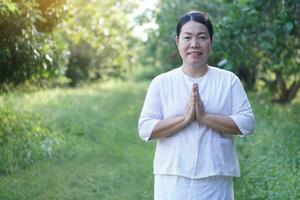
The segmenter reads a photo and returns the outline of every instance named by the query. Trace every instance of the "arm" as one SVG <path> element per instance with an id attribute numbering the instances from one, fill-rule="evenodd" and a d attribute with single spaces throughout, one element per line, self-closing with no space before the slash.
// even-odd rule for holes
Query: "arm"
<path id="1" fill-rule="evenodd" d="M 196 97 L 196 119 L 200 124 L 213 129 L 219 132 L 229 134 L 242 134 L 242 133 L 232 118 L 228 116 L 216 114 L 212 114 L 206 113 L 205 112 L 204 106 L 199 93 L 198 87 L 197 83 L 194 87 L 194 89 Z"/>
<path id="2" fill-rule="evenodd" d="M 189 100 L 188 104 L 187 104 L 185 113 L 179 116 L 163 119 L 161 109 L 159 86 L 156 79 L 151 83 L 147 93 L 142 111 L 139 120 L 138 128 L 141 139 L 148 141 L 152 139 L 167 137 L 172 135 L 176 133 L 184 128 L 189 124 L 196 119 L 195 116 L 195 103 L 194 92 Z"/>
<path id="3" fill-rule="evenodd" d="M 180 115 L 172 118 L 163 119 L 158 122 L 155 126 L 151 134 L 150 139 L 156 139 L 170 136 L 174 134 L 182 129 L 187 126 L 187 123 L 185 119 L 184 115 Z"/>
<path id="4" fill-rule="evenodd" d="M 207 127 L 214 129 L 219 132 L 229 134 L 242 134 L 241 132 L 233 120 L 229 116 L 213 114 L 203 114 L 202 118 L 198 120 L 199 123 Z"/>
<path id="5" fill-rule="evenodd" d="M 176 133 L 184 128 L 196 119 L 195 112 L 195 93 L 196 92 L 192 91 L 192 94 L 187 105 L 185 114 L 178 116 L 170 118 L 160 120 L 155 126 L 151 134 L 151 135 L 150 139 L 154 139 L 167 137 L 172 135 Z"/>

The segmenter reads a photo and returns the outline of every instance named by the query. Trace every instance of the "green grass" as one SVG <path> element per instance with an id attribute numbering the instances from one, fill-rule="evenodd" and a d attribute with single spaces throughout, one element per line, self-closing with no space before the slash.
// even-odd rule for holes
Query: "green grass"
<path id="1" fill-rule="evenodd" d="M 38 128 L 54 132 L 59 139 L 58 146 L 52 156 L 34 160 L 30 165 L 0 176 L 0 199 L 7 200 L 77 200 L 101 199 L 108 200 L 148 200 L 153 199 L 153 187 L 152 164 L 155 142 L 145 143 L 139 139 L 137 131 L 137 122 L 147 88 L 148 83 L 136 83 L 111 82 L 104 84 L 97 84 L 75 89 L 54 89 L 25 94 L 17 93 L 0 96 L 0 109 L 8 108 L 20 116 L 28 116 L 34 125 L 39 122 Z M 292 105 L 282 106 L 269 103 L 262 96 L 250 95 L 251 102 L 255 113 L 257 126 L 255 134 L 245 138 L 237 138 L 237 145 L 241 164 L 242 178 L 235 178 L 235 194 L 237 200 L 250 199 L 298 199 L 300 184 L 299 176 L 300 156 L 300 126 L 300 104 L 296 102 Z"/>
<path id="2" fill-rule="evenodd" d="M 135 85 L 128 83 L 109 83 L 102 86 L 96 85 L 78 89 L 59 89 L 43 91 L 30 94 L 8 95 L 1 98 L 2 103 L 6 105 L 14 105 L 13 109 L 20 113 L 29 113 L 40 116 L 43 120 L 44 124 L 59 132 L 64 140 L 62 155 L 35 163 L 28 168 L 6 176 L 2 176 L 0 182 L 0 199 L 20 200 L 25 199 L 114 199 L 151 199 L 153 191 L 152 186 L 153 179 L 152 174 L 152 159 L 154 148 L 154 143 L 147 145 L 139 139 L 137 132 L 137 120 L 143 101 L 147 84 Z"/>
<path id="3" fill-rule="evenodd" d="M 235 180 L 236 195 L 238 199 L 300 199 L 300 124 L 300 103 L 296 100 L 292 105 L 286 105 L 272 104 L 263 97 L 259 95 L 251 94 L 252 105 L 256 118 L 256 130 L 254 135 L 238 140 L 237 145 L 240 158 L 242 173 L 242 177 Z"/>

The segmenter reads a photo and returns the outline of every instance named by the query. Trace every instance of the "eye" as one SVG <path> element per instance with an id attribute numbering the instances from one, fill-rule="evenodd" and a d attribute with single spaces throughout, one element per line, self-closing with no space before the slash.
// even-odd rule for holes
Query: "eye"
<path id="1" fill-rule="evenodd" d="M 202 35 L 197 38 L 204 40 L 208 39 L 208 36 L 204 35 Z"/>
<path id="2" fill-rule="evenodd" d="M 190 40 L 192 38 L 189 36 L 184 36 L 183 39 L 186 40 Z"/>

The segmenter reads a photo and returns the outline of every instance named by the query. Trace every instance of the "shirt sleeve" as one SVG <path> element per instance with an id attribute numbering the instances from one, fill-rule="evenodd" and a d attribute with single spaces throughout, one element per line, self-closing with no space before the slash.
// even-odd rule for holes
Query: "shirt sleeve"
<path id="1" fill-rule="evenodd" d="M 244 89 L 241 82 L 237 76 L 233 75 L 234 76 L 232 84 L 232 88 L 231 92 L 232 96 L 232 113 L 230 116 L 234 121 L 243 135 L 247 135 L 253 133 L 253 132 L 255 128 L 255 122 L 253 113 L 248 99 Z"/>
<path id="2" fill-rule="evenodd" d="M 155 78 L 151 83 L 148 89 L 147 93 L 142 110 L 140 116 L 138 124 L 138 129 L 139 135 L 142 140 L 149 141 L 153 130 L 156 124 L 160 121 L 162 117 L 161 110 L 161 104 L 159 88 L 159 83 L 157 78 Z"/>

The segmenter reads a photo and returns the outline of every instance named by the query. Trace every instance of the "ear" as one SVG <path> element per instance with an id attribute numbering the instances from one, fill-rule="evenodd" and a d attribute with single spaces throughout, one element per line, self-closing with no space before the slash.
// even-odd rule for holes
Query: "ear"
<path id="1" fill-rule="evenodd" d="M 175 38 L 176 45 L 178 46 L 179 42 L 179 39 L 177 35 Z"/>

